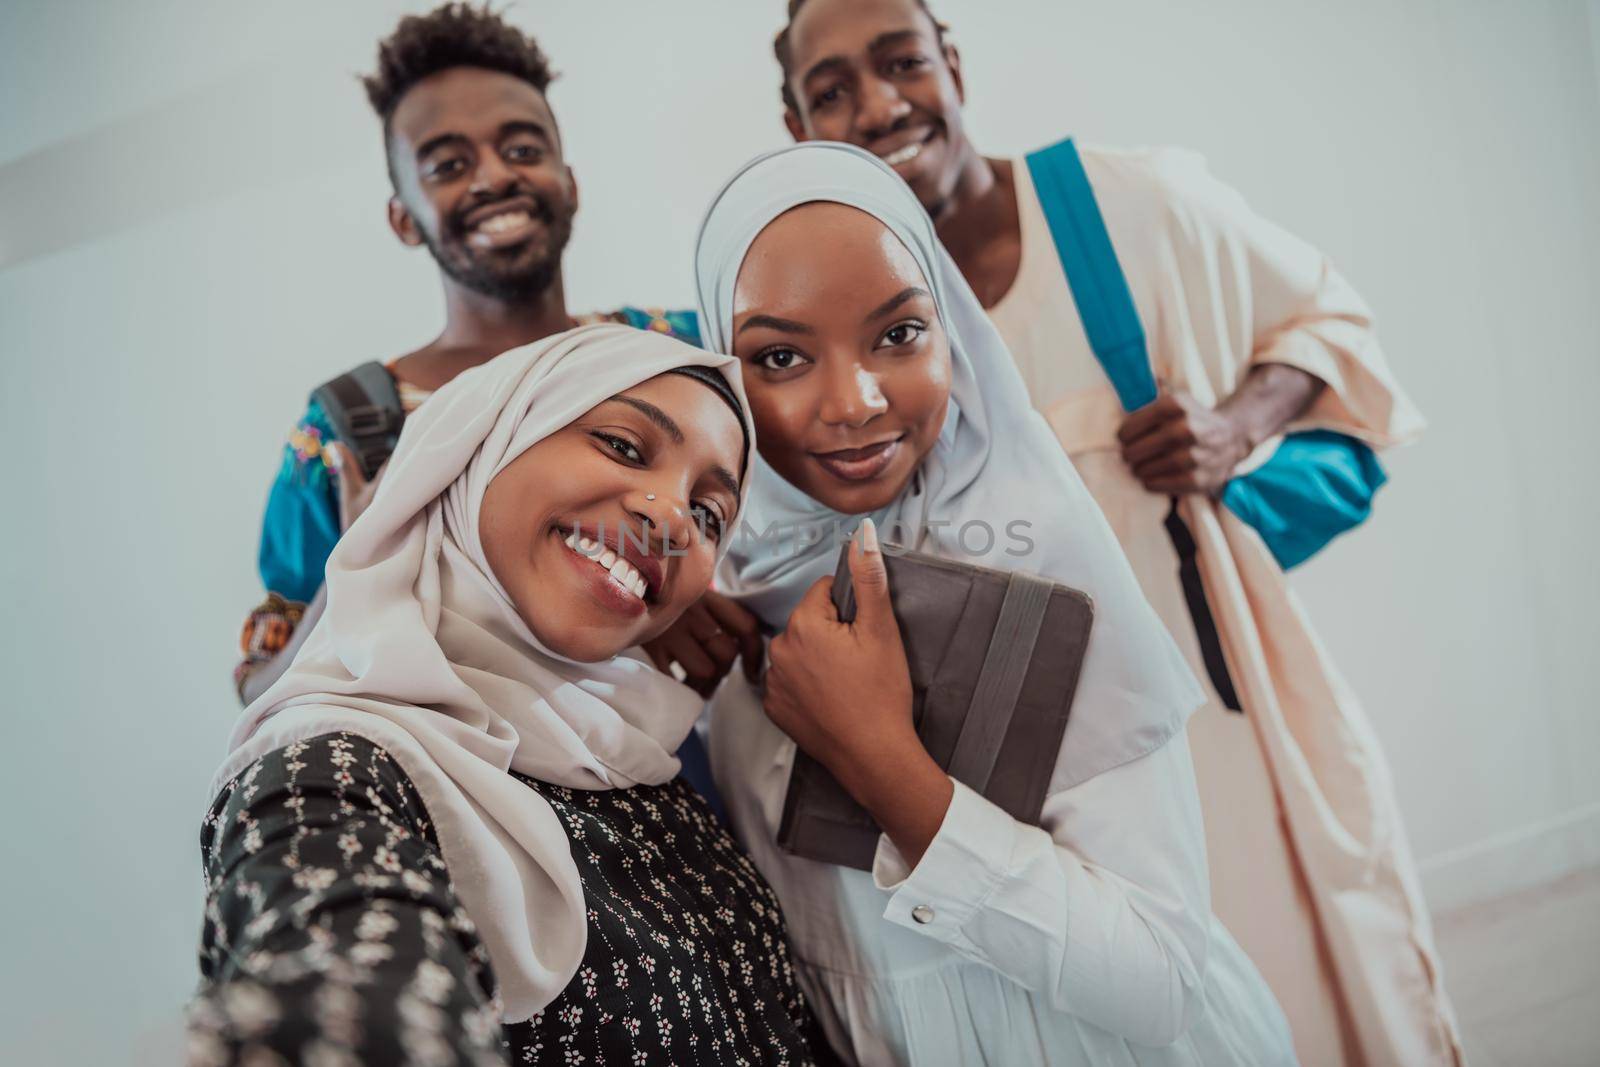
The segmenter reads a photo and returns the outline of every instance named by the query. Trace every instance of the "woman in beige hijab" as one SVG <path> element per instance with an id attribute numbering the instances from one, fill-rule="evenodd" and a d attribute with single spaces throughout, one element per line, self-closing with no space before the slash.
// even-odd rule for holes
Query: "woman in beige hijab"
<path id="1" fill-rule="evenodd" d="M 244 712 L 217 778 L 203 836 L 209 887 L 201 967 L 206 981 L 192 1014 L 191 1062 L 252 1062 L 259 1051 L 303 1063 L 501 1062 L 501 1044 L 518 1063 L 564 1055 L 568 1062 L 810 1062 L 809 1016 L 792 978 L 775 897 L 679 771 L 674 755 L 700 710 L 696 695 L 624 651 L 658 634 L 705 591 L 739 514 L 752 430 L 733 360 L 627 327 L 594 325 L 509 353 L 452 381 L 411 419 L 374 500 L 338 545 L 327 566 L 328 607 L 288 673 Z"/>

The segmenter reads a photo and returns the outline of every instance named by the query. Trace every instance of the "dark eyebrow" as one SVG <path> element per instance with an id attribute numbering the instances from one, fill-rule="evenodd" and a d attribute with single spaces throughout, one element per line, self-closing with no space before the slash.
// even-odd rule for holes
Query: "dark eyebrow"
<path id="1" fill-rule="evenodd" d="M 910 29 L 891 31 L 880 35 L 872 40 L 868 47 L 868 52 L 876 52 L 911 39 L 920 39 L 921 35 L 918 30 Z"/>
<path id="2" fill-rule="evenodd" d="M 676 422 L 663 410 L 649 402 L 625 395 L 618 395 L 610 399 L 627 404 L 644 414 L 649 420 L 670 436 L 675 444 L 683 444 L 685 440 L 684 433 Z"/>
<path id="3" fill-rule="evenodd" d="M 548 130 L 541 124 L 532 120 L 514 120 L 503 124 L 500 128 L 499 135 L 503 138 L 514 133 L 528 133 L 540 138 L 548 145 L 553 145 L 553 140 Z"/>
<path id="4" fill-rule="evenodd" d="M 812 335 L 816 332 L 813 327 L 796 321 L 762 314 L 752 316 L 741 325 L 736 332 L 740 334 L 751 328 L 762 327 L 774 329 L 784 332 Z"/>
<path id="5" fill-rule="evenodd" d="M 806 82 L 817 76 L 836 70 L 843 72 L 848 71 L 850 64 L 843 56 L 830 56 L 818 61 L 808 68 L 802 77 L 802 83 Z"/>
<path id="6" fill-rule="evenodd" d="M 421 160 L 436 150 L 448 144 L 458 144 L 467 147 L 471 142 L 461 133 L 449 132 L 432 137 L 417 147 L 415 154 L 416 159 Z"/>
<path id="7" fill-rule="evenodd" d="M 880 305 L 866 317 L 866 321 L 882 318 L 888 315 L 907 302 L 918 297 L 930 297 L 929 293 L 920 287 L 912 286 L 905 289 Z"/>
<path id="8" fill-rule="evenodd" d="M 523 119 L 506 122 L 499 128 L 498 135 L 502 139 L 515 133 L 527 133 L 540 139 L 548 146 L 553 146 L 554 142 L 546 128 L 536 121 Z M 457 132 L 447 132 L 431 138 L 421 144 L 416 151 L 416 158 L 422 159 L 434 151 L 448 144 L 458 144 L 465 147 L 470 144 L 469 138 Z"/>
<path id="9" fill-rule="evenodd" d="M 868 53 L 875 53 L 908 40 L 916 40 L 921 38 L 921 34 L 915 28 L 882 33 L 868 44 Z M 803 83 L 819 75 L 838 69 L 848 70 L 849 62 L 844 57 L 835 55 L 823 58 L 807 69 L 801 79 Z"/>
<path id="10" fill-rule="evenodd" d="M 727 469 L 719 465 L 713 468 L 711 473 L 718 483 L 724 487 L 733 497 L 737 505 L 740 494 L 740 487 L 738 479 Z"/>

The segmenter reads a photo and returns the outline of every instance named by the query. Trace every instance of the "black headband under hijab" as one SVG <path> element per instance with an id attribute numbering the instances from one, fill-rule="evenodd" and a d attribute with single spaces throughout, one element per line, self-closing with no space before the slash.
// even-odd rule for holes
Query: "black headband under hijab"
<path id="1" fill-rule="evenodd" d="M 749 435 L 743 410 L 732 387 L 721 373 L 709 367 L 698 365 L 686 365 L 674 368 L 669 372 L 688 376 L 708 386 L 725 402 L 735 415 L 740 427 L 744 440 L 744 454 L 747 459 L 750 444 Z"/>

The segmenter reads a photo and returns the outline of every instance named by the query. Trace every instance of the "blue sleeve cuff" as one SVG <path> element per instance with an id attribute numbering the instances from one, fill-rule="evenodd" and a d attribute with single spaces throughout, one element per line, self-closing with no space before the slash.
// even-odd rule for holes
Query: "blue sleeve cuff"
<path id="1" fill-rule="evenodd" d="M 291 431 L 268 500 L 263 525 L 258 564 L 264 588 L 292 602 L 309 602 L 323 583 L 326 562 L 341 534 L 337 488 L 326 447 L 337 438 L 321 408 L 313 402 Z"/>

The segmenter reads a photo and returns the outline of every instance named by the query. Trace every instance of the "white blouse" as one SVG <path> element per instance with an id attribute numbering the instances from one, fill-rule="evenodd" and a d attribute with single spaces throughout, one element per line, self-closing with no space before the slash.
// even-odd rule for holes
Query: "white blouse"
<path id="1" fill-rule="evenodd" d="M 714 771 L 736 832 L 782 902 L 800 977 L 832 1045 L 861 1065 L 1289 1064 L 1295 1062 L 1284 1016 L 1251 963 L 1210 913 L 1204 839 L 1188 743 L 1182 732 L 1159 750 L 1070 788 L 1051 787 L 1039 827 L 1026 825 L 959 783 L 940 829 L 917 866 L 909 870 L 888 838 L 881 837 L 872 873 L 799 859 L 774 845 L 795 746 L 764 717 L 756 691 L 735 671 L 714 699 L 709 732 Z"/>

